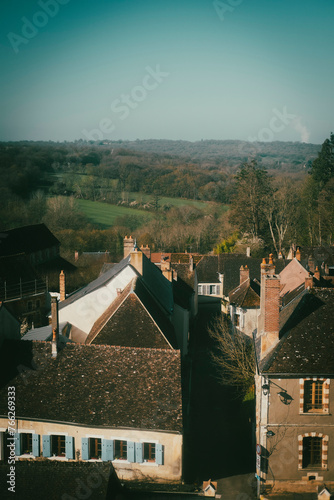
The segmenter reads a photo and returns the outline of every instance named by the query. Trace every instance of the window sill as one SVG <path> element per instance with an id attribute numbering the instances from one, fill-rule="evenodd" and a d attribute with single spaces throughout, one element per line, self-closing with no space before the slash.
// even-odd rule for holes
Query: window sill
<path id="1" fill-rule="evenodd" d="M 140 465 L 147 466 L 151 466 L 155 467 L 159 465 L 155 462 L 142 462 L 138 464 Z"/>
<path id="2" fill-rule="evenodd" d="M 327 412 L 323 412 L 319 411 L 321 412 L 301 412 L 300 415 L 303 416 L 331 416 L 331 413 Z"/>
<path id="3" fill-rule="evenodd" d="M 129 464 L 132 462 L 127 461 L 129 460 L 121 459 L 116 459 L 112 460 L 113 463 L 120 464 Z"/>
<path id="4" fill-rule="evenodd" d="M 102 459 L 99 459 L 91 458 L 87 460 L 84 461 L 91 462 L 102 462 Z"/>
<path id="5" fill-rule="evenodd" d="M 46 457 L 50 460 L 68 461 L 69 459 L 67 457 L 53 456 L 51 457 Z"/>
<path id="6" fill-rule="evenodd" d="M 29 459 L 27 458 L 35 459 L 36 457 L 36 456 L 29 453 L 30 454 L 22 454 L 17 456 L 17 458 L 22 459 L 20 458 L 25 459 Z"/>

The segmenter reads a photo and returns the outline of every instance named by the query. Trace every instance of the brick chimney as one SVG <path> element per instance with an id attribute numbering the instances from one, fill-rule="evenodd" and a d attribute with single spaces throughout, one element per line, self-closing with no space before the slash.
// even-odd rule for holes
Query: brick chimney
<path id="1" fill-rule="evenodd" d="M 59 276 L 59 285 L 60 297 L 60 301 L 61 301 L 65 300 L 66 296 L 65 287 L 65 275 L 63 270 L 62 270 Z"/>
<path id="2" fill-rule="evenodd" d="M 305 279 L 305 289 L 309 289 L 313 288 L 313 277 L 311 273 L 309 272 L 308 278 L 307 276 Z"/>
<path id="3" fill-rule="evenodd" d="M 125 258 L 133 251 L 134 247 L 134 240 L 130 234 L 130 237 L 125 236 L 123 241 L 124 257 Z"/>
<path id="4" fill-rule="evenodd" d="M 247 264 L 244 268 L 243 264 L 240 268 L 240 284 L 249 279 L 249 267 L 248 269 Z"/>
<path id="5" fill-rule="evenodd" d="M 192 255 L 190 253 L 189 260 L 189 270 L 192 272 L 194 269 L 194 260 Z"/>
<path id="6" fill-rule="evenodd" d="M 261 310 L 261 314 L 263 323 L 263 329 L 261 333 L 261 357 L 264 357 L 270 349 L 274 347 L 279 342 L 279 316 L 280 294 L 280 279 L 278 275 L 266 275 L 264 278 L 264 310 Z"/>
<path id="7" fill-rule="evenodd" d="M 142 245 L 140 248 L 141 251 L 149 260 L 151 256 L 151 250 L 149 246 L 147 244 L 146 246 Z"/>
<path id="8" fill-rule="evenodd" d="M 78 259 L 79 257 L 79 252 L 77 251 L 76 250 L 74 255 L 75 263 Z"/>
<path id="9" fill-rule="evenodd" d="M 58 301 L 56 297 L 51 297 L 51 314 L 52 336 L 52 343 L 51 350 L 52 356 L 53 358 L 57 357 L 58 349 L 59 332 L 58 311 Z"/>
<path id="10" fill-rule="evenodd" d="M 273 255 L 270 253 L 268 264 L 265 258 L 264 258 L 261 264 L 261 285 L 260 308 L 260 314 L 258 318 L 258 334 L 261 338 L 261 357 L 265 356 L 268 351 L 279 341 L 279 320 L 280 290 L 280 279 L 278 275 L 275 275 L 275 267 L 273 263 Z"/>

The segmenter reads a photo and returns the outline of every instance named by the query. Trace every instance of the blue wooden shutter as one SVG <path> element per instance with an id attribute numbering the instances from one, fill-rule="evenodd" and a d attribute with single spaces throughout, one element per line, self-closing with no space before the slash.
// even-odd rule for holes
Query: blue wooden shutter
<path id="1" fill-rule="evenodd" d="M 159 444 L 156 444 L 156 463 L 160 465 L 163 465 L 164 460 L 164 449 L 163 445 Z"/>
<path id="2" fill-rule="evenodd" d="M 114 441 L 112 440 L 106 440 L 106 450 L 107 460 L 110 461 L 114 460 Z"/>
<path id="3" fill-rule="evenodd" d="M 37 434 L 33 434 L 32 437 L 32 454 L 37 457 L 40 455 L 40 436 Z"/>
<path id="4" fill-rule="evenodd" d="M 127 460 L 130 462 L 135 462 L 135 449 L 134 442 L 128 441 L 127 444 Z"/>
<path id="5" fill-rule="evenodd" d="M 82 438 L 82 460 L 88 460 L 89 458 L 88 442 L 88 438 Z"/>
<path id="6" fill-rule="evenodd" d="M 43 442 L 43 457 L 50 457 L 51 455 L 51 436 L 49 435 L 43 435 L 42 444 Z"/>
<path id="7" fill-rule="evenodd" d="M 143 461 L 143 445 L 144 444 L 136 442 L 138 443 L 135 443 L 136 455 L 136 462 L 138 463 L 142 463 Z"/>
<path id="8" fill-rule="evenodd" d="M 102 461 L 110 461 L 114 459 L 114 441 L 112 440 L 103 439 L 102 442 Z"/>
<path id="9" fill-rule="evenodd" d="M 74 459 L 74 438 L 71 436 L 66 436 L 65 439 L 65 452 L 66 458 L 70 459 Z"/>
<path id="10" fill-rule="evenodd" d="M 21 454 L 21 444 L 20 435 L 19 433 L 15 433 L 14 435 L 15 449 L 15 454 L 16 456 L 20 456 Z"/>

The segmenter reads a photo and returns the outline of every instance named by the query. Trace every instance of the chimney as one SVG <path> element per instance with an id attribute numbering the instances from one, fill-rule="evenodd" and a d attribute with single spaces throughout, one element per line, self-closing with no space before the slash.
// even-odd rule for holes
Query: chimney
<path id="1" fill-rule="evenodd" d="M 194 260 L 192 255 L 190 253 L 189 262 L 189 270 L 192 272 L 194 269 Z"/>
<path id="2" fill-rule="evenodd" d="M 249 269 L 246 264 L 245 268 L 243 265 L 240 268 L 240 284 L 241 284 L 245 281 L 249 279 Z"/>
<path id="3" fill-rule="evenodd" d="M 173 277 L 173 272 L 171 268 L 171 263 L 168 261 L 164 261 L 162 262 L 161 263 L 161 271 L 164 277 L 170 281 L 172 281 Z"/>
<path id="4" fill-rule="evenodd" d="M 279 340 L 279 316 L 280 294 L 280 279 L 278 275 L 263 275 L 263 286 L 261 281 L 261 318 L 262 328 L 260 332 L 261 338 L 261 358 L 265 356 L 269 350 L 277 344 Z"/>
<path id="5" fill-rule="evenodd" d="M 247 257 L 251 257 L 251 248 L 248 246 L 246 249 L 246 255 Z"/>
<path id="6" fill-rule="evenodd" d="M 143 253 L 136 248 L 130 252 L 130 263 L 137 271 L 140 275 L 143 275 Z"/>
<path id="7" fill-rule="evenodd" d="M 313 288 L 313 278 L 311 273 L 309 272 L 308 278 L 307 276 L 305 279 L 305 289 L 309 289 Z"/>
<path id="8" fill-rule="evenodd" d="M 278 259 L 283 259 L 283 256 L 281 250 L 278 255 Z"/>
<path id="9" fill-rule="evenodd" d="M 52 356 L 53 358 L 57 357 L 58 347 L 59 332 L 58 315 L 58 301 L 56 297 L 51 297 L 51 310 L 52 338 L 52 345 L 51 350 Z"/>
<path id="10" fill-rule="evenodd" d="M 146 244 L 145 248 L 143 244 L 140 248 L 141 251 L 149 260 L 151 256 L 151 251 L 149 246 L 147 245 Z"/>
<path id="11" fill-rule="evenodd" d="M 300 249 L 301 248 L 297 247 L 296 254 L 295 256 L 298 261 L 300 262 L 301 260 L 301 254 Z"/>
<path id="12" fill-rule="evenodd" d="M 329 274 L 329 267 L 327 263 L 325 265 L 325 275 L 328 276 Z"/>
<path id="13" fill-rule="evenodd" d="M 318 268 L 318 266 L 317 266 L 314 273 L 314 278 L 319 281 L 320 281 L 320 272 Z"/>
<path id="14" fill-rule="evenodd" d="M 75 251 L 74 258 L 75 262 L 78 260 L 79 256 L 79 252 L 77 251 Z"/>
<path id="15" fill-rule="evenodd" d="M 63 270 L 62 270 L 59 276 L 59 285 L 60 297 L 60 301 L 61 301 L 65 300 L 66 296 L 65 289 L 65 275 Z"/>
<path id="16" fill-rule="evenodd" d="M 130 234 L 130 237 L 125 236 L 123 241 L 124 257 L 125 258 L 133 251 L 134 247 L 134 240 Z"/>

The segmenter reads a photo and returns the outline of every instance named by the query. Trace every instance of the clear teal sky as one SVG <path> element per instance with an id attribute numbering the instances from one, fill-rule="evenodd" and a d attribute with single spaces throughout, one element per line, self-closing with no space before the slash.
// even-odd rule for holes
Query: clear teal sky
<path id="1" fill-rule="evenodd" d="M 286 140 L 322 143 L 334 129 L 334 63 L 333 58 L 334 36 L 334 0 L 153 0 L 2 0 L 0 7 L 1 59 L 0 93 L 1 111 L 0 140 L 71 140 L 83 138 L 124 139 L 180 139 L 193 141 L 203 139 Z"/>

